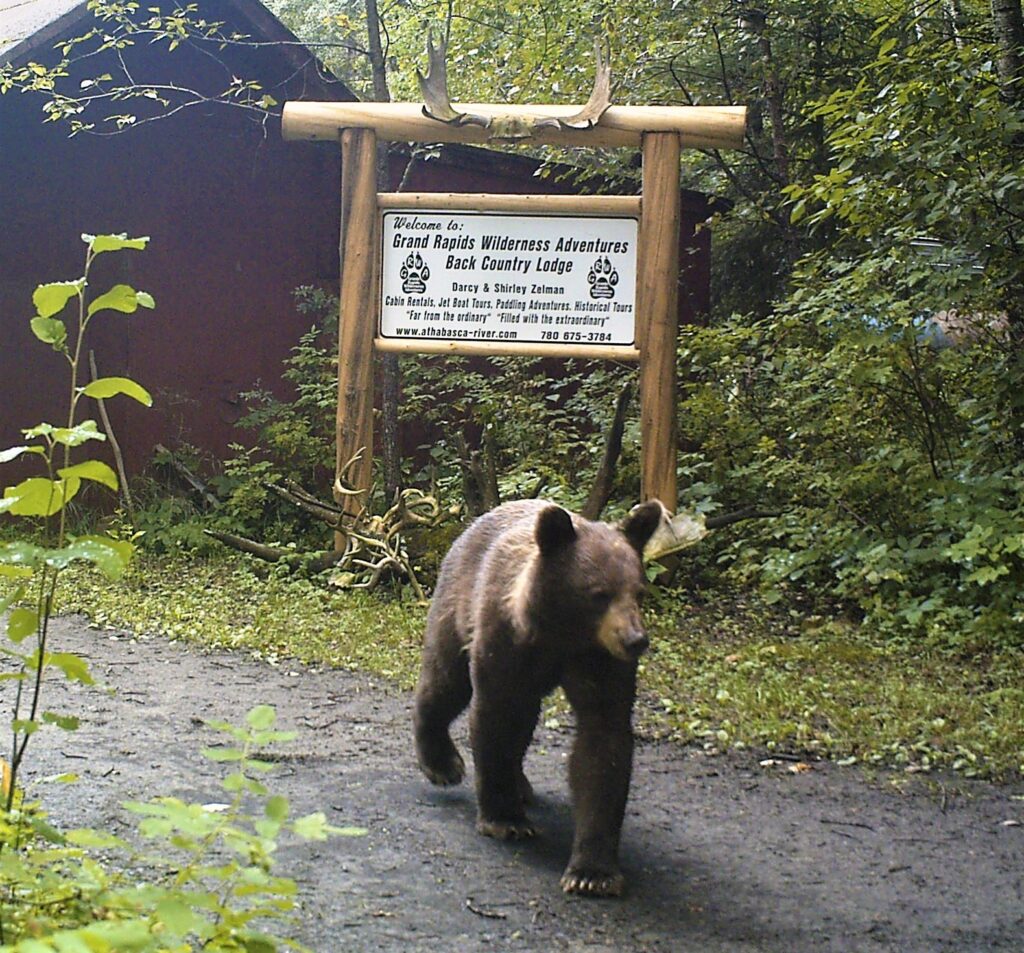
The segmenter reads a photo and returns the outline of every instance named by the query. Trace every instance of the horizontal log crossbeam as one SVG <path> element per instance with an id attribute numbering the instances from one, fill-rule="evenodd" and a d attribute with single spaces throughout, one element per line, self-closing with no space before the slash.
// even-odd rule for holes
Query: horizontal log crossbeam
<path id="1" fill-rule="evenodd" d="M 640 147 L 644 133 L 676 133 L 683 148 L 729 149 L 742 147 L 746 120 L 746 106 L 611 106 L 602 116 L 598 125 L 584 131 L 545 126 L 535 130 L 526 143 L 594 147 Z M 450 125 L 425 116 L 419 103 L 303 102 L 285 103 L 282 119 L 282 135 L 287 140 L 312 140 L 337 141 L 343 128 L 371 128 L 380 140 L 394 141 L 487 144 L 495 141 L 490 130 L 477 126 Z M 579 111 L 580 106 L 463 104 L 457 108 L 486 117 L 523 119 L 566 118 Z"/>

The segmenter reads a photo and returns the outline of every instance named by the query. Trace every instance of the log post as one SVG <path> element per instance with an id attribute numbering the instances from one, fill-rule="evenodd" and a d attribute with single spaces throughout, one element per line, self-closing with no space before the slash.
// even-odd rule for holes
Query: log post
<path id="1" fill-rule="evenodd" d="M 344 509 L 347 517 L 355 517 L 366 504 L 371 483 L 373 438 L 372 418 L 373 404 L 373 344 L 375 333 L 375 306 L 377 294 L 377 207 L 376 134 L 370 129 L 346 129 L 342 131 L 341 218 L 342 223 L 338 369 L 338 400 L 336 422 L 336 476 L 343 479 L 349 489 L 364 491 L 357 496 L 340 493 L 337 480 L 335 484 L 335 499 Z M 361 451 L 362 457 L 343 474 L 344 467 Z"/>
<path id="2" fill-rule="evenodd" d="M 643 499 L 658 499 L 673 513 L 677 504 L 676 451 L 676 351 L 678 331 L 678 296 L 680 205 L 679 173 L 680 139 L 675 133 L 648 133 L 643 136 L 642 151 L 643 155 L 641 215 L 638 239 L 637 330 L 640 353 L 641 451 L 641 495 Z"/>

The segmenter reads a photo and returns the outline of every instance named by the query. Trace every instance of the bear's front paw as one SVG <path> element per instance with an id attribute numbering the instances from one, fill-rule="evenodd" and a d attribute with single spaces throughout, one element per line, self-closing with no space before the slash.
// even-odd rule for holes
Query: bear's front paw
<path id="1" fill-rule="evenodd" d="M 433 759 L 429 761 L 421 756 L 420 765 L 422 771 L 433 785 L 440 786 L 458 785 L 463 779 L 465 774 L 465 767 L 464 760 L 458 752 L 453 747 L 447 756 Z"/>
<path id="2" fill-rule="evenodd" d="M 570 866 L 563 875 L 560 882 L 564 893 L 598 897 L 621 896 L 625 886 L 625 878 L 619 870 L 598 869 Z"/>
<path id="3" fill-rule="evenodd" d="M 479 819 L 477 823 L 477 829 L 480 834 L 500 840 L 524 840 L 534 837 L 537 832 L 535 827 L 525 819 L 514 821 L 498 821 Z"/>

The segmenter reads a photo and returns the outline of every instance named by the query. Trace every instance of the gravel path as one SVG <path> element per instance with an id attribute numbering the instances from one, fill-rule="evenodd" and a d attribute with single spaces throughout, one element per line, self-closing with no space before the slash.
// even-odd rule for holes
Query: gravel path
<path id="1" fill-rule="evenodd" d="M 43 800 L 58 823 L 126 831 L 122 800 L 169 793 L 203 801 L 223 800 L 217 768 L 198 754 L 217 737 L 202 719 L 239 719 L 255 703 L 275 705 L 283 726 L 299 730 L 270 786 L 290 799 L 296 814 L 323 809 L 333 823 L 367 827 L 368 836 L 283 848 L 279 871 L 300 881 L 307 911 L 300 938 L 320 953 L 348 951 L 549 951 L 709 953 L 860 951 L 1024 951 L 1024 801 L 1021 789 L 945 778 L 919 779 L 901 791 L 885 777 L 871 779 L 859 770 L 818 763 L 796 772 L 790 762 L 764 766 L 755 752 L 713 757 L 668 743 L 639 743 L 621 854 L 630 886 L 621 901 L 563 897 L 557 881 L 568 856 L 571 828 L 564 768 L 572 733 L 540 729 L 526 765 L 540 802 L 532 811 L 544 834 L 530 844 L 501 844 L 475 834 L 473 789 L 433 790 L 415 768 L 410 735 L 410 696 L 372 679 L 340 671 L 314 671 L 289 662 L 274 667 L 238 654 L 205 651 L 159 638 L 92 630 L 79 618 L 64 618 L 55 625 L 53 647 L 89 657 L 96 679 L 117 690 L 112 694 L 75 685 L 48 684 L 48 707 L 80 713 L 83 728 L 71 735 L 48 730 L 35 737 L 29 770 L 41 776 L 73 769 L 84 777 L 78 785 L 48 787 Z"/>

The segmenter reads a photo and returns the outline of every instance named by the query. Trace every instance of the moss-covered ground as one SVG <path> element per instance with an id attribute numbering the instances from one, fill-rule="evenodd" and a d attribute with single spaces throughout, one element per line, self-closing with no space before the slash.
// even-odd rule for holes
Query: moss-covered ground
<path id="1" fill-rule="evenodd" d="M 833 620 L 809 619 L 761 606 L 755 599 L 722 594 L 695 605 L 684 593 L 662 592 L 649 602 L 648 624 L 653 646 L 642 665 L 638 726 L 642 733 L 668 737 L 718 750 L 746 746 L 780 753 L 900 767 L 910 772 L 949 767 L 969 775 L 1012 776 L 1024 770 L 1024 657 L 1019 650 L 975 651 L 970 657 L 952 651 L 886 643 L 862 627 Z M 185 560 L 142 556 L 123 579 L 113 584 L 94 573 L 77 570 L 66 577 L 60 610 L 85 612 L 95 623 L 152 632 L 212 646 L 240 648 L 269 661 L 290 657 L 315 665 L 365 670 L 409 689 L 415 681 L 426 607 L 393 594 L 334 590 L 306 579 L 266 572 L 241 559 Z M 557 699 L 546 718 L 560 718 Z"/>

